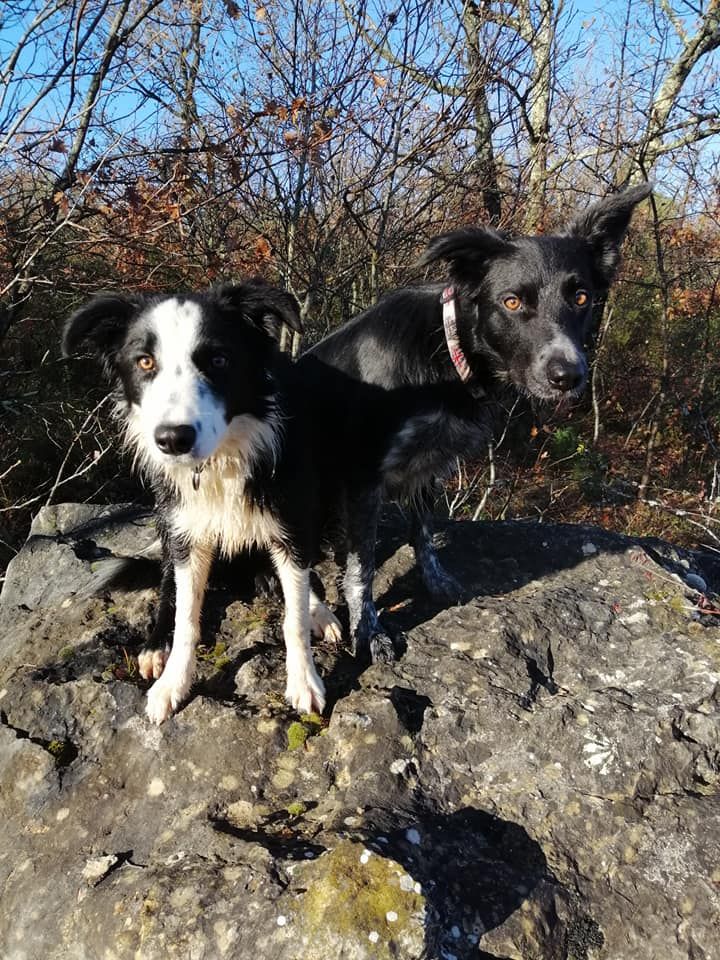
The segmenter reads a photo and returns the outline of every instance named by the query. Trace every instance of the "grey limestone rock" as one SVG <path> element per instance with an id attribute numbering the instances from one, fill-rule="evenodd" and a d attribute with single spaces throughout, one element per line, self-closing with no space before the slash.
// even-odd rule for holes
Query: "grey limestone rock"
<path id="1" fill-rule="evenodd" d="M 143 715 L 144 690 L 132 658 L 152 619 L 157 594 L 151 584 L 89 592 L 105 558 L 140 554 L 155 539 L 151 519 L 131 509 L 65 505 L 41 512 L 26 546 L 12 563 L 0 602 L 0 904 L 0 956 L 5 960 L 371 960 L 488 960 L 710 960 L 720 955 L 720 631 L 716 615 L 697 611 L 697 586 L 718 580 L 706 559 L 655 541 L 640 542 L 592 528 L 514 523 L 445 525 L 439 537 L 442 559 L 474 599 L 443 610 L 424 600 L 409 548 L 402 546 L 396 519 L 384 531 L 376 590 L 387 623 L 407 640 L 402 660 L 358 672 L 346 650 L 321 645 L 315 652 L 330 693 L 327 717 L 295 717 L 283 703 L 284 674 L 278 603 L 249 599 L 226 581 L 217 583 L 207 597 L 199 675 L 186 707 L 157 729 Z M 336 572 L 328 561 L 323 571 L 332 603 Z"/>

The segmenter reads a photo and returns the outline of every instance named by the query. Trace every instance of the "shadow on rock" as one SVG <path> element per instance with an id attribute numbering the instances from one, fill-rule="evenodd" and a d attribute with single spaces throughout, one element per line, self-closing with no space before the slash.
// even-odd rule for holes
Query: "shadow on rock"
<path id="1" fill-rule="evenodd" d="M 573 907 L 571 896 L 550 872 L 543 850 L 521 825 L 468 806 L 451 814 L 431 813 L 419 815 L 403 828 L 389 827 L 395 817 L 388 812 L 388 827 L 383 829 L 382 820 L 365 833 L 364 840 L 369 849 L 402 865 L 408 874 L 400 879 L 400 889 L 421 893 L 425 901 L 425 948 L 427 957 L 500 960 L 510 951 L 522 950 L 522 956 L 562 960 L 568 957 L 586 960 L 588 949 L 602 945 L 602 934 L 592 920 Z"/>

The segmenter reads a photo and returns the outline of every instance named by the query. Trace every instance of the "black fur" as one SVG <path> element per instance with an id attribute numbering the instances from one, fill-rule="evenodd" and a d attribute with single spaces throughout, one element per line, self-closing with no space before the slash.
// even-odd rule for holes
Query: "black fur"
<path id="1" fill-rule="evenodd" d="M 323 503 L 333 504 L 344 525 L 347 560 L 345 586 L 355 653 L 362 658 L 390 658 L 394 647 L 380 625 L 372 595 L 377 518 L 383 496 L 410 500 L 413 506 L 411 538 L 426 587 L 439 598 L 456 600 L 461 589 L 440 564 L 432 544 L 428 505 L 434 481 L 451 473 L 458 458 L 483 453 L 493 433 L 493 402 L 502 386 L 511 384 L 518 392 L 547 401 L 580 394 L 588 377 L 584 349 L 593 303 L 604 296 L 619 262 L 619 249 L 635 206 L 650 193 L 650 185 L 645 184 L 602 199 L 554 236 L 511 236 L 487 228 L 464 228 L 434 239 L 421 259 L 422 267 L 443 260 L 454 288 L 459 341 L 472 373 L 468 382 L 462 382 L 450 358 L 443 328 L 441 285 L 432 284 L 394 291 L 311 349 L 299 360 L 310 412 L 326 438 L 315 454 L 322 460 Z"/>
<path id="2" fill-rule="evenodd" d="M 308 421 L 303 418 L 296 366 L 278 350 L 276 341 L 283 322 L 300 332 L 299 306 L 291 295 L 256 279 L 243 284 L 227 284 L 203 293 L 148 297 L 102 294 L 71 316 L 62 341 L 65 352 L 89 351 L 101 361 L 115 389 L 118 416 L 127 425 L 129 440 L 155 495 L 163 566 L 158 617 L 145 653 L 165 648 L 181 566 L 191 578 L 199 557 L 220 549 L 229 555 L 255 544 L 270 549 L 278 562 L 306 571 L 318 550 L 319 507 Z M 248 511 L 237 510 L 236 517 L 251 517 L 252 529 L 261 531 L 259 540 L 235 525 L 231 514 L 239 500 L 226 501 L 227 491 L 234 490 Z M 187 596 L 202 595 L 205 574 L 197 575 Z M 164 716 L 148 707 L 151 717 L 159 722 Z M 302 699 L 306 710 L 314 706 Z M 314 704 L 322 706 L 320 694 Z"/>

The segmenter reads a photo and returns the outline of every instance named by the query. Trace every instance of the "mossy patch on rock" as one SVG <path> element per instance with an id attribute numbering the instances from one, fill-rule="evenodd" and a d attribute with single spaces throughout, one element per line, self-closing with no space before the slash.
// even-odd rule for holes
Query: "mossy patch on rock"
<path id="1" fill-rule="evenodd" d="M 322 733 L 327 728 L 327 722 L 318 713 L 302 714 L 299 720 L 290 724 L 287 731 L 288 750 L 295 750 L 304 745 L 308 738 Z"/>
<path id="2" fill-rule="evenodd" d="M 211 648 L 203 647 L 199 647 L 197 651 L 197 656 L 198 660 L 209 663 L 217 670 L 223 670 L 231 661 L 227 651 L 227 644 L 222 641 L 218 641 Z"/>
<path id="3" fill-rule="evenodd" d="M 306 960 L 325 960 L 331 956 L 340 960 L 388 960 L 399 957 L 410 960 L 424 955 L 426 906 L 424 897 L 401 864 L 352 841 L 344 841 L 312 863 L 305 864 L 296 877 L 307 891 L 293 902 L 292 922 L 304 945 Z"/>

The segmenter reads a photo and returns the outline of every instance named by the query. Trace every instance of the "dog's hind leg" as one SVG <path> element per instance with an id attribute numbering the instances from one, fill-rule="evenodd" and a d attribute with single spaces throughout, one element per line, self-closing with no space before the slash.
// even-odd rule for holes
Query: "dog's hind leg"
<path id="1" fill-rule="evenodd" d="M 174 578 L 176 587 L 175 612 L 175 625 L 172 648 L 162 673 L 149 690 L 146 711 L 148 719 L 159 725 L 174 712 L 190 691 L 195 669 L 195 648 L 200 636 L 200 617 L 203 599 L 212 561 L 212 550 L 206 545 L 192 545 L 182 559 L 176 559 L 174 566 Z"/>
<path id="2" fill-rule="evenodd" d="M 286 699 L 299 713 L 322 712 L 325 704 L 325 691 L 323 683 L 316 670 L 310 646 L 310 634 L 311 630 L 309 570 L 294 562 L 285 549 L 279 547 L 272 551 L 273 560 L 282 586 L 285 604 L 283 628 L 286 650 L 286 666 L 287 676 Z"/>
<path id="3" fill-rule="evenodd" d="M 433 599 L 439 602 L 455 604 L 462 601 L 465 592 L 457 580 L 445 570 L 439 560 L 433 542 L 433 534 L 432 517 L 430 511 L 424 506 L 413 507 L 410 520 L 410 539 L 425 588 Z"/>
<path id="4" fill-rule="evenodd" d="M 346 516 L 347 551 L 344 584 L 344 592 L 348 606 L 353 655 L 361 661 L 389 662 L 395 659 L 395 648 L 391 638 L 386 634 L 379 620 L 373 597 L 373 583 L 375 571 L 375 553 L 378 519 L 381 503 L 381 493 L 376 489 L 348 496 Z"/>

